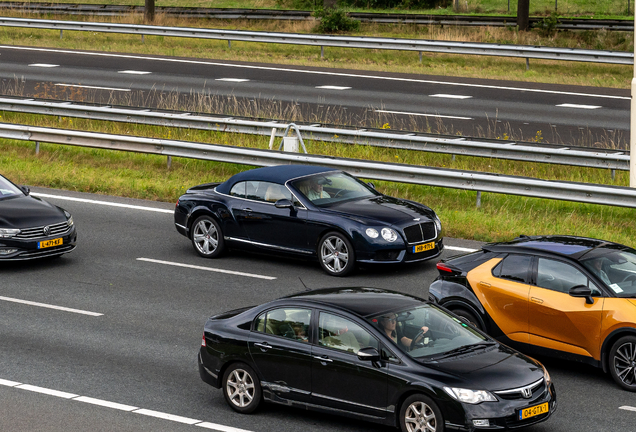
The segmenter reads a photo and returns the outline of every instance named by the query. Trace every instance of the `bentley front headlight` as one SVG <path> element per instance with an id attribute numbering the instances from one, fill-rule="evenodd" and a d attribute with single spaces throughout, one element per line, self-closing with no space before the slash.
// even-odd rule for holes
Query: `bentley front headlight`
<path id="1" fill-rule="evenodd" d="M 398 236 L 397 232 L 395 230 L 388 228 L 384 228 L 381 230 L 381 234 L 383 238 L 383 239 L 389 242 L 394 242 L 397 240 Z"/>
<path id="2" fill-rule="evenodd" d="M 378 231 L 376 229 L 372 228 L 368 228 L 365 232 L 367 236 L 374 239 L 378 237 L 379 235 Z"/>

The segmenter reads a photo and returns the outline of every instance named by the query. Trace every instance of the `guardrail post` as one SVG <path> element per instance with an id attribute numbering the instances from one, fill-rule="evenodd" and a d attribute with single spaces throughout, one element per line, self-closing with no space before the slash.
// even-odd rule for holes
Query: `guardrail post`
<path id="1" fill-rule="evenodd" d="M 481 191 L 477 191 L 476 203 L 476 207 L 479 208 L 481 207 Z"/>
<path id="2" fill-rule="evenodd" d="M 167 156 L 167 168 L 169 169 L 171 168 L 171 164 L 172 160 L 171 156 Z"/>
<path id="3" fill-rule="evenodd" d="M 615 179 L 616 171 L 617 170 L 613 169 L 611 171 L 611 178 L 613 182 Z"/>
<path id="4" fill-rule="evenodd" d="M 63 30 L 60 30 L 60 39 L 64 38 L 63 37 Z"/>
<path id="5" fill-rule="evenodd" d="M 276 135 L 277 128 L 272 128 L 269 145 L 269 149 L 272 151 L 275 138 L 275 133 Z"/>
<path id="6" fill-rule="evenodd" d="M 419 61 L 421 65 L 422 62 L 422 53 L 420 50 L 419 55 Z"/>
<path id="7" fill-rule="evenodd" d="M 529 58 L 526 58 L 526 70 L 529 70 L 530 68 L 529 62 Z"/>
<path id="8" fill-rule="evenodd" d="M 452 160 L 454 163 L 456 159 L 456 155 L 454 154 L 452 154 Z"/>
<path id="9" fill-rule="evenodd" d="M 142 43 L 145 43 L 145 35 L 143 34 L 142 33 L 141 38 Z"/>
<path id="10" fill-rule="evenodd" d="M 35 153 L 36 155 L 39 154 L 40 148 L 40 144 L 37 140 L 35 143 L 36 147 L 35 145 Z"/>
<path id="11" fill-rule="evenodd" d="M 325 58 L 324 57 L 324 46 L 321 46 L 321 59 Z"/>
<path id="12" fill-rule="evenodd" d="M 228 49 L 231 49 L 231 40 L 228 40 Z"/>

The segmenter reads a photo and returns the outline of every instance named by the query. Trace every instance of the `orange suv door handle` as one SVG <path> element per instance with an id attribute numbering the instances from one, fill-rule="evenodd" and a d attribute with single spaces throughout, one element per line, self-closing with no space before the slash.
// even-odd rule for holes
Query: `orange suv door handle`
<path id="1" fill-rule="evenodd" d="M 491 286 L 491 284 L 490 283 L 482 282 L 480 280 L 479 285 L 482 288 L 490 288 Z"/>
<path id="2" fill-rule="evenodd" d="M 538 303 L 538 304 L 542 304 L 543 302 L 543 300 L 535 297 L 531 297 L 531 302 Z"/>

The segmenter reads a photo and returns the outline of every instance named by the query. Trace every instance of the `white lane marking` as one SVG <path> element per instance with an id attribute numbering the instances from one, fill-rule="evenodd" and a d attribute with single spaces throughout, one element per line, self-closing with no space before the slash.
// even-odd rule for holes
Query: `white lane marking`
<path id="1" fill-rule="evenodd" d="M 25 390 L 76 401 L 84 402 L 108 408 L 116 409 L 167 420 L 186 424 L 199 426 L 204 428 L 217 430 L 223 432 L 251 432 L 251 431 L 193 419 L 176 415 L 145 409 L 138 408 L 133 406 L 77 395 L 70 393 L 16 382 L 4 379 L 0 379 L 0 384 L 14 388 Z"/>
<path id="2" fill-rule="evenodd" d="M 451 82 L 406 78 L 377 76 L 323 71 L 319 71 L 285 68 L 221 63 L 210 61 L 181 59 L 177 58 L 170 58 L 152 57 L 137 55 L 96 52 L 90 52 L 55 49 L 28 47 L 0 45 L 0 49 L 9 49 L 29 51 L 50 52 L 57 53 L 92 56 L 158 61 L 177 63 L 195 64 L 247 69 L 277 71 L 319 75 L 383 80 L 387 81 L 408 82 L 476 88 L 516 91 L 523 92 L 553 94 L 579 96 L 604 98 L 609 99 L 631 100 L 631 96 L 619 96 L 570 92 L 551 90 L 516 87 Z"/>
<path id="3" fill-rule="evenodd" d="M 444 249 L 455 251 L 468 252 L 475 252 L 478 250 L 476 249 L 467 248 L 450 246 L 445 246 Z"/>
<path id="4" fill-rule="evenodd" d="M 140 409 L 133 411 L 135 413 L 158 418 L 177 422 L 192 425 L 202 422 L 199 420 L 193 419 L 170 414 L 144 409 Z"/>
<path id="5" fill-rule="evenodd" d="M 125 204 L 108 202 L 64 196 L 47 194 L 39 193 L 31 193 L 31 195 L 44 198 L 49 198 L 65 200 L 93 204 L 124 208 L 136 210 L 140 210 L 157 212 L 173 214 L 174 210 L 163 209 Z"/>
<path id="6" fill-rule="evenodd" d="M 432 95 L 428 95 L 431 97 L 443 98 L 456 99 L 466 99 L 474 97 L 472 96 L 462 95 L 442 94 L 436 94 Z"/>
<path id="7" fill-rule="evenodd" d="M 268 280 L 274 280 L 278 278 L 274 277 L 261 275 L 228 270 L 185 264 L 173 262 L 158 260 L 146 258 L 137 258 L 137 260 L 142 261 L 160 264 L 169 265 L 200 270 L 215 272 L 234 275 L 241 276 L 263 279 Z"/>
<path id="8" fill-rule="evenodd" d="M 84 396 L 80 396 L 73 399 L 74 401 L 78 401 L 109 408 L 116 409 L 124 411 L 133 411 L 139 409 L 138 407 L 131 406 L 103 400 L 99 399 L 92 398 Z"/>
<path id="9" fill-rule="evenodd" d="M 339 86 L 323 85 L 325 86 L 317 86 L 314 88 L 321 89 L 342 90 L 347 90 L 352 88 L 353 87 Z"/>
<path id="10" fill-rule="evenodd" d="M 445 118 L 456 119 L 469 120 L 473 120 L 473 118 L 467 117 L 454 116 L 450 116 L 434 114 L 417 113 L 409 112 L 394 111 L 386 110 L 377 110 L 377 109 L 373 111 L 375 112 L 395 114 L 406 115 L 418 116 L 433 117 Z"/>
<path id="11" fill-rule="evenodd" d="M 82 85 L 78 85 L 59 83 L 54 84 L 57 86 L 69 87 L 80 88 L 103 90 L 116 91 L 129 92 L 132 90 L 128 89 L 119 88 L 103 87 L 96 86 Z"/>
<path id="12" fill-rule="evenodd" d="M 217 430 L 223 432 L 250 432 L 243 429 L 236 428 L 217 424 L 206 422 L 202 422 L 195 425 L 197 426 L 209 429 Z"/>
<path id="13" fill-rule="evenodd" d="M 622 406 L 620 407 L 619 408 L 619 409 L 631 411 L 636 411 L 636 407 L 626 406 Z"/>
<path id="14" fill-rule="evenodd" d="M 32 67 L 50 68 L 59 67 L 59 65 L 53 64 L 37 63 L 33 63 L 35 64 L 30 64 L 27 66 Z"/>
<path id="15" fill-rule="evenodd" d="M 79 395 L 74 394 L 46 388 L 40 387 L 35 386 L 27 384 L 20 384 L 14 388 L 17 388 L 29 391 L 35 392 L 67 399 L 71 399 L 76 397 Z"/>
<path id="16" fill-rule="evenodd" d="M 42 303 L 12 298 L 0 296 L 0 300 L 4 301 L 17 303 L 46 308 L 81 314 L 92 316 L 101 316 L 104 314 L 94 312 L 76 309 L 59 306 Z"/>
<path id="17" fill-rule="evenodd" d="M 128 70 L 124 70 L 122 71 L 118 71 L 118 73 L 123 74 L 144 75 L 150 74 L 153 72 L 145 71 Z"/>
<path id="18" fill-rule="evenodd" d="M 217 81 L 236 82 L 238 83 L 243 82 L 247 82 L 251 80 L 247 79 L 231 78 L 230 78 L 222 78 L 218 79 L 214 79 Z"/>
<path id="19" fill-rule="evenodd" d="M 602 107 L 600 106 L 594 105 L 590 105 L 572 104 L 567 103 L 563 104 L 555 105 L 558 107 L 572 108 L 583 109 L 597 109 Z"/>

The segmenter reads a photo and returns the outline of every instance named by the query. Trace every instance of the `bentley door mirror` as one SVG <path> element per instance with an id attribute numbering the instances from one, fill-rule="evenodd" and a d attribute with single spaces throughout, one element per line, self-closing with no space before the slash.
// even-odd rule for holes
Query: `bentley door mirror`
<path id="1" fill-rule="evenodd" d="M 584 285 L 579 285 L 572 287 L 569 291 L 569 295 L 573 297 L 583 297 L 586 299 L 586 303 L 589 304 L 593 304 L 594 302 L 593 298 L 592 297 L 592 292 L 590 288 Z"/>
<path id="2" fill-rule="evenodd" d="M 372 188 L 375 189 L 375 187 L 374 183 L 370 182 L 365 183 Z"/>
<path id="3" fill-rule="evenodd" d="M 30 189 L 29 187 L 25 185 L 22 185 L 18 187 L 26 194 L 24 195 L 29 195 L 30 193 Z"/>
<path id="4" fill-rule="evenodd" d="M 294 207 L 292 203 L 289 199 L 281 199 L 275 202 L 275 207 L 278 208 L 288 208 L 293 209 Z"/>

